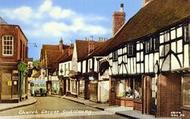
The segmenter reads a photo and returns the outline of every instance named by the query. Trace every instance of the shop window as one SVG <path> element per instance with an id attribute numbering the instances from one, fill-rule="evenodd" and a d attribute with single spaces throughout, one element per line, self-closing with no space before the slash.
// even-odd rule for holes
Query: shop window
<path id="1" fill-rule="evenodd" d="M 184 77 L 183 80 L 182 88 L 183 102 L 183 106 L 188 107 L 190 107 L 190 77 Z"/>
<path id="2" fill-rule="evenodd" d="M 118 80 L 117 87 L 117 91 L 116 96 L 119 97 L 125 97 L 125 80 L 120 80 L 119 82 Z"/>
<path id="3" fill-rule="evenodd" d="M 14 44 L 14 40 L 13 36 L 9 35 L 4 35 L 2 38 L 2 49 L 3 53 L 2 51 L 3 56 L 13 56 L 13 50 Z"/>
<path id="4" fill-rule="evenodd" d="M 134 94 L 134 98 L 137 99 L 141 100 L 142 96 L 142 88 L 141 83 L 142 85 L 141 80 L 142 79 L 135 79 L 135 85 Z"/>
<path id="5" fill-rule="evenodd" d="M 75 80 L 71 80 L 71 91 L 72 93 L 76 93 L 76 81 Z"/>
<path id="6" fill-rule="evenodd" d="M 125 97 L 129 98 L 133 98 L 134 97 L 133 90 L 133 80 L 131 79 L 127 80 L 126 81 L 126 88 Z"/>
<path id="7" fill-rule="evenodd" d="M 128 98 L 132 98 L 133 99 L 134 98 L 133 87 L 133 80 L 132 79 L 130 80 L 131 79 L 125 80 L 126 79 L 122 80 L 119 80 L 117 83 L 117 89 L 116 96 L 119 97 Z"/>

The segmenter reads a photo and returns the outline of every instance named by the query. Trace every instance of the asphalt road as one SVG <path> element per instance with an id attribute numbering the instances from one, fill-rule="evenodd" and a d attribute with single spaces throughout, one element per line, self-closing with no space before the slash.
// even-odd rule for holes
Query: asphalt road
<path id="1" fill-rule="evenodd" d="M 74 102 L 68 100 L 55 97 L 36 97 L 37 101 L 35 104 L 27 106 L 9 110 L 0 112 L 0 119 L 127 119 L 124 117 L 122 117 L 114 114 L 110 112 L 102 111 L 95 108 L 90 107 Z"/>

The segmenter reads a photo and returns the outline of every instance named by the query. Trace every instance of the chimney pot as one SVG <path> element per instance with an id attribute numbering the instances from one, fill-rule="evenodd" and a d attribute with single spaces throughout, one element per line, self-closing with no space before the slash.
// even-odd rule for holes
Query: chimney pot
<path id="1" fill-rule="evenodd" d="M 120 11 L 123 12 L 124 12 L 124 4 L 122 2 L 120 5 Z"/>
<path id="2" fill-rule="evenodd" d="M 113 37 L 117 31 L 122 27 L 125 22 L 125 15 L 124 8 L 124 4 L 122 4 L 124 3 L 120 4 L 120 10 L 119 11 L 115 11 L 113 14 L 112 19 L 113 17 L 113 24 L 112 29 Z"/>

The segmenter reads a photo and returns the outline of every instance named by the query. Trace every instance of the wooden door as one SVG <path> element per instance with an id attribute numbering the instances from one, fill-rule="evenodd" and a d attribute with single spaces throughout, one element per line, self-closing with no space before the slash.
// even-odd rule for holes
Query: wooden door
<path id="1" fill-rule="evenodd" d="M 2 73 L 2 77 L 0 78 L 2 78 L 1 83 L 2 84 L 1 87 L 2 85 L 1 90 L 1 99 L 11 99 L 11 91 L 12 87 L 11 74 L 9 73 Z"/>
<path id="2" fill-rule="evenodd" d="M 151 106 L 151 77 L 147 76 L 145 76 L 143 80 L 143 108 L 142 112 L 146 114 L 150 114 Z"/>
<path id="3" fill-rule="evenodd" d="M 110 80 L 110 90 L 109 103 L 111 105 L 115 105 L 116 103 L 116 79 L 112 78 Z"/>

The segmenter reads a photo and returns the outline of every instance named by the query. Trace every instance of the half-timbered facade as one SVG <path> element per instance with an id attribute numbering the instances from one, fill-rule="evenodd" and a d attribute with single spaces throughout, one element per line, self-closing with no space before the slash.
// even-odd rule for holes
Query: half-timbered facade
<path id="1" fill-rule="evenodd" d="M 88 55 L 84 58 L 82 62 L 86 64 L 86 71 L 82 70 L 82 74 L 87 78 L 88 84 L 88 89 L 87 87 L 88 92 L 89 100 L 97 102 L 108 102 L 109 98 L 109 64 L 106 57 L 102 54 L 100 54 L 100 48 L 104 47 L 107 42 L 105 41 L 96 41 L 94 44 L 94 49 L 91 51 L 89 51 Z M 89 45 L 88 47 L 90 48 L 91 46 Z M 81 69 L 83 69 L 82 67 Z"/>
<path id="2" fill-rule="evenodd" d="M 176 112 L 180 110 L 185 116 L 189 115 L 188 108 L 189 93 L 187 93 L 189 89 L 188 81 L 189 63 L 189 33 L 190 11 L 190 6 L 189 1 L 184 0 L 180 1 L 172 0 L 168 0 L 164 1 L 160 0 L 154 0 L 144 6 L 135 16 L 130 19 L 118 33 L 114 36 L 112 41 L 110 41 L 112 45 L 110 49 L 114 49 L 109 55 L 110 72 L 111 79 L 110 104 L 115 104 L 132 107 L 137 110 L 141 110 L 143 113 L 154 114 L 158 116 L 171 116 L 171 112 Z M 151 15 L 155 17 L 150 17 Z"/>

